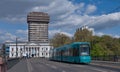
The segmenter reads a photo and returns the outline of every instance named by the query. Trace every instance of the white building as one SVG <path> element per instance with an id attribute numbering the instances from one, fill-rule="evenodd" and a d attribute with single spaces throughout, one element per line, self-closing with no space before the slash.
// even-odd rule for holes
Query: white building
<path id="1" fill-rule="evenodd" d="M 32 57 L 32 56 L 35 57 L 43 57 L 48 58 L 50 55 L 50 51 L 53 47 L 48 43 L 39 43 L 25 42 L 16 42 L 18 43 L 13 42 L 9 42 L 5 44 L 7 45 L 6 46 L 7 50 L 9 50 L 8 55 L 9 58 L 21 57 L 25 56 Z"/>

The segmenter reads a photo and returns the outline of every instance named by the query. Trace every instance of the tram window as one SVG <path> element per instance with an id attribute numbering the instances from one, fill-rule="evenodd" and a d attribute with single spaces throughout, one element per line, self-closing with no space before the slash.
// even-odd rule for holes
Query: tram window
<path id="1" fill-rule="evenodd" d="M 69 56 L 69 52 L 70 51 L 66 50 L 65 49 L 64 56 Z"/>
<path id="2" fill-rule="evenodd" d="M 59 56 L 61 56 L 61 51 L 59 51 Z"/>
<path id="3" fill-rule="evenodd" d="M 77 48 L 73 48 L 73 56 L 79 56 L 79 49 Z"/>
<path id="4" fill-rule="evenodd" d="M 90 54 L 89 51 L 89 45 L 85 44 L 87 45 L 80 45 L 81 56 L 82 55 L 89 55 Z"/>
<path id="5" fill-rule="evenodd" d="M 73 56 L 73 48 L 70 48 L 69 51 L 69 56 Z"/>
<path id="6" fill-rule="evenodd" d="M 58 52 L 56 50 L 56 56 L 58 56 Z"/>
<path id="7" fill-rule="evenodd" d="M 65 55 L 65 51 L 63 49 L 62 54 L 64 57 Z"/>

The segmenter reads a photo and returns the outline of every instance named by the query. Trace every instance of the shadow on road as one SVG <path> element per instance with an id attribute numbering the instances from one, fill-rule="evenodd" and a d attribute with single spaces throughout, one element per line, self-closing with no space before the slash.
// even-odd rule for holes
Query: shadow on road
<path id="1" fill-rule="evenodd" d="M 89 65 L 89 63 L 77 63 L 64 61 L 59 61 L 53 60 L 49 60 L 49 61 L 62 63 L 69 64 L 74 65 L 72 64 L 77 65 Z"/>

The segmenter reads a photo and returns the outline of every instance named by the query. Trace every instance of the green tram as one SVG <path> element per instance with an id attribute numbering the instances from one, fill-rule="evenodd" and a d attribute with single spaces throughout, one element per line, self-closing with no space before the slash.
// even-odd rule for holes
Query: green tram
<path id="1" fill-rule="evenodd" d="M 80 63 L 90 63 L 91 62 L 90 49 L 90 43 L 88 42 L 75 42 L 70 44 L 69 44 L 56 48 L 52 49 L 51 51 L 51 55 L 50 60 L 61 61 L 65 62 Z"/>

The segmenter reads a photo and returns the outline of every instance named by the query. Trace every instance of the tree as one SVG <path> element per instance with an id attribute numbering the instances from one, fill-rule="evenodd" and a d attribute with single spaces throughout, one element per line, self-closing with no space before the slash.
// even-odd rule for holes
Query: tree
<path id="1" fill-rule="evenodd" d="M 109 49 L 107 49 L 106 45 L 103 43 L 97 43 L 95 44 L 94 44 L 93 48 L 91 50 L 91 56 L 102 56 L 109 55 L 113 55 L 113 52 Z"/>
<path id="2" fill-rule="evenodd" d="M 75 33 L 74 36 L 74 41 L 78 42 L 78 41 L 83 42 L 87 41 L 85 42 L 91 42 L 92 38 L 92 31 L 91 31 L 87 29 L 82 29 L 78 28 Z"/>
<path id="3" fill-rule="evenodd" d="M 71 43 L 71 38 L 68 36 L 64 34 L 60 33 L 56 33 L 51 40 L 51 44 L 55 47 L 57 47 L 62 46 L 62 45 Z"/>
<path id="4" fill-rule="evenodd" d="M 120 55 L 120 51 L 119 47 L 120 47 L 119 39 L 111 37 L 112 36 L 106 35 L 101 36 L 103 37 L 94 36 L 93 39 L 93 48 L 91 50 L 91 55 L 105 55 L 103 56 L 108 55 Z M 101 48 L 102 48 L 102 49 L 101 50 Z M 97 49 L 97 50 L 96 51 L 96 49 Z"/>

